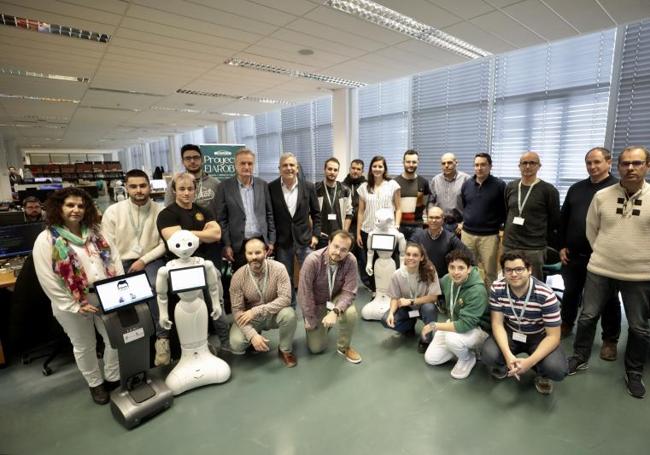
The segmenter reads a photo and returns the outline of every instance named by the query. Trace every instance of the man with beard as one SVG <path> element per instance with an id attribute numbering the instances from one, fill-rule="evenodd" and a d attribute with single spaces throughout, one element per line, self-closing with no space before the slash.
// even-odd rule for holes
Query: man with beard
<path id="1" fill-rule="evenodd" d="M 324 181 L 315 183 L 315 189 L 321 211 L 321 235 L 319 240 L 318 249 L 326 247 L 330 236 L 334 232 L 341 229 L 348 231 L 350 227 L 352 218 L 352 213 L 351 190 L 346 186 L 336 180 L 338 176 L 340 164 L 336 158 L 332 157 L 325 162 L 324 169 Z"/>
<path id="2" fill-rule="evenodd" d="M 431 192 L 430 203 L 442 208 L 445 218 L 445 228 L 453 232 L 459 233 L 458 223 L 462 221 L 462 210 L 458 198 L 462 186 L 470 177 L 467 173 L 457 170 L 458 161 L 453 153 L 444 153 L 441 158 L 441 164 L 442 172 L 434 177 L 431 182 Z"/>
<path id="3" fill-rule="evenodd" d="M 416 230 L 423 227 L 423 217 L 426 204 L 429 199 L 431 192 L 428 182 L 425 178 L 416 174 L 419 161 L 419 153 L 415 150 L 407 150 L 403 156 L 403 162 L 404 170 L 402 174 L 394 179 L 401 187 L 401 200 L 400 205 L 402 212 L 401 224 L 399 230 L 404 234 L 406 241 L 410 241 Z"/>
<path id="4" fill-rule="evenodd" d="M 34 196 L 27 196 L 23 201 L 23 206 L 25 221 L 28 223 L 40 222 L 44 220 L 44 215 L 41 204 L 40 200 Z"/>

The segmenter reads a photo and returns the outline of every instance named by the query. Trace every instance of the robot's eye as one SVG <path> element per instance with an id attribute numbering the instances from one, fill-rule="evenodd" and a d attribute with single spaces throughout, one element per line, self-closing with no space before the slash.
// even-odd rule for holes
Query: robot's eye
<path id="1" fill-rule="evenodd" d="M 192 242 L 188 242 L 188 247 L 192 247 Z"/>
<path id="2" fill-rule="evenodd" d="M 181 247 L 180 243 L 178 243 L 174 246 L 176 246 L 176 248 L 180 248 Z"/>

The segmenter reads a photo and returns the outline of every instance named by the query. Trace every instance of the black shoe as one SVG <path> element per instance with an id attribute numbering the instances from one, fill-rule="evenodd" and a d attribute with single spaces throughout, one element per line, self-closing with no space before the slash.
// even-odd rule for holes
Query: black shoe
<path id="1" fill-rule="evenodd" d="M 95 387 L 89 387 L 92 398 L 95 403 L 102 405 L 109 403 L 110 398 L 109 394 L 106 389 L 104 383 L 103 383 Z"/>
<path id="2" fill-rule="evenodd" d="M 430 343 L 427 342 L 421 338 L 418 341 L 417 349 L 418 353 L 422 353 L 421 354 L 425 353 Z"/>
<path id="3" fill-rule="evenodd" d="M 108 391 L 106 392 L 110 392 L 120 387 L 121 381 L 119 380 L 115 381 L 105 381 L 104 383 L 105 389 Z"/>
<path id="4" fill-rule="evenodd" d="M 568 359 L 568 376 L 575 375 L 579 371 L 588 369 L 588 363 L 582 360 L 576 356 L 573 356 Z"/>
<path id="5" fill-rule="evenodd" d="M 416 335 L 416 333 L 414 328 L 413 328 L 401 333 L 404 335 L 404 336 L 409 338 L 417 336 Z"/>
<path id="6" fill-rule="evenodd" d="M 632 396 L 636 398 L 644 398 L 646 390 L 645 385 L 642 378 L 642 373 L 632 372 L 625 372 L 625 380 L 628 392 Z"/>

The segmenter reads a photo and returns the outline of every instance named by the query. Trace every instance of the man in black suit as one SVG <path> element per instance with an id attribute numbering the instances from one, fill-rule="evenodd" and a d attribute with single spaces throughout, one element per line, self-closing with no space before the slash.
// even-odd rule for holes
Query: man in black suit
<path id="1" fill-rule="evenodd" d="M 320 208 L 313 183 L 298 179 L 298 163 L 296 157 L 291 153 L 283 153 L 280 157 L 280 177 L 269 184 L 274 218 L 277 222 L 276 259 L 285 265 L 293 284 L 294 258 L 295 256 L 301 266 L 309 253 L 317 246 L 320 233 Z"/>
<path id="2" fill-rule="evenodd" d="M 253 176 L 255 153 L 251 150 L 245 148 L 238 151 L 235 156 L 236 176 L 225 180 L 219 185 L 215 201 L 218 222 L 222 230 L 222 240 L 224 244 L 224 257 L 233 263 L 233 271 L 246 264 L 244 249 L 245 242 L 252 238 L 259 238 L 268 246 L 267 254 L 272 254 L 276 238 L 276 233 L 268 184 L 263 180 Z"/>

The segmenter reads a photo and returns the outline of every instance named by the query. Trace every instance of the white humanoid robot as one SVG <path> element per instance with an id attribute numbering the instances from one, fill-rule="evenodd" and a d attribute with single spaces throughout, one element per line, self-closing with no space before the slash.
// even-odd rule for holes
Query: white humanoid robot
<path id="1" fill-rule="evenodd" d="M 157 298 L 160 314 L 159 323 L 164 328 L 169 330 L 172 326 L 168 312 L 168 278 L 172 275 L 179 274 L 177 281 L 181 281 L 189 290 L 178 292 L 180 300 L 175 307 L 174 316 L 182 351 L 180 360 L 166 378 L 166 384 L 172 391 L 174 395 L 178 395 L 190 389 L 213 383 L 223 383 L 229 379 L 231 372 L 228 364 L 211 353 L 208 347 L 208 314 L 203 295 L 203 288 L 207 285 L 213 304 L 213 311 L 210 315 L 214 320 L 218 319 L 222 312 L 221 308 L 222 288 L 218 272 L 212 262 L 192 255 L 199 246 L 199 239 L 189 231 L 181 230 L 174 233 L 167 242 L 169 250 L 179 258 L 170 261 L 158 271 L 156 283 Z M 175 279 L 173 275 L 171 280 L 173 292 Z"/>
<path id="2" fill-rule="evenodd" d="M 374 299 L 365 305 L 361 311 L 362 318 L 366 320 L 380 320 L 390 307 L 390 298 L 387 293 L 392 275 L 396 271 L 395 263 L 392 257 L 395 248 L 399 248 L 400 263 L 403 262 L 406 246 L 405 236 L 395 228 L 393 211 L 389 209 L 379 209 L 375 215 L 375 228 L 368 234 L 368 247 L 366 271 L 369 276 L 374 276 L 376 287 L 376 293 Z M 373 261 L 376 249 L 378 258 L 373 267 Z"/>

